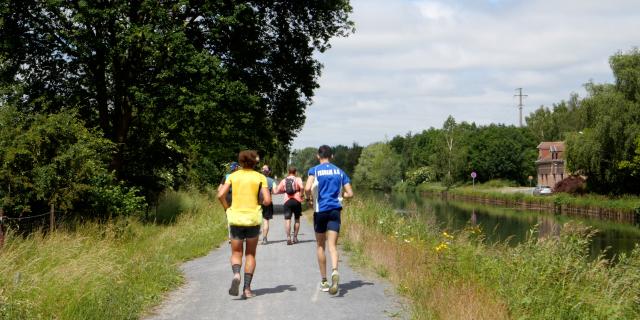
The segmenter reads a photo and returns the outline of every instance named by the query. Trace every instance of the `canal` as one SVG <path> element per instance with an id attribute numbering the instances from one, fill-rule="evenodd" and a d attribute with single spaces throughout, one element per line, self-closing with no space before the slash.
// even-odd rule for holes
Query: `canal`
<path id="1" fill-rule="evenodd" d="M 590 243 L 590 254 L 592 259 L 603 253 L 609 259 L 622 252 L 629 253 L 640 240 L 640 228 L 635 225 L 626 224 L 561 215 L 550 213 L 518 210 L 458 201 L 445 201 L 435 198 L 431 198 L 414 193 L 394 193 L 378 195 L 391 202 L 399 214 L 414 213 L 422 219 L 427 219 L 442 230 L 453 231 L 460 230 L 470 225 L 479 225 L 484 233 L 488 244 L 499 242 L 515 245 L 526 240 L 531 231 L 537 228 L 535 236 L 540 237 L 555 236 L 559 235 L 565 223 L 572 221 L 578 221 L 597 230 Z"/>

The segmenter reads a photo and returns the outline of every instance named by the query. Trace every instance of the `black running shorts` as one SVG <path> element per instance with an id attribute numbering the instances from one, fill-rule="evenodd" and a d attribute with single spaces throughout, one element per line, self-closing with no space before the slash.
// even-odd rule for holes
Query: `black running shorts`
<path id="1" fill-rule="evenodd" d="M 273 204 L 268 205 L 270 206 L 262 206 L 262 215 L 264 219 L 269 220 L 273 218 L 274 209 Z"/>
<path id="2" fill-rule="evenodd" d="M 302 207 L 300 202 L 293 198 L 291 198 L 284 203 L 284 216 L 285 220 L 290 220 L 292 216 L 293 215 L 294 215 L 296 220 L 300 218 L 302 210 Z"/>
<path id="3" fill-rule="evenodd" d="M 230 237 L 233 240 L 242 240 L 256 238 L 260 235 L 261 225 L 255 226 L 251 226 L 247 227 L 243 226 L 232 226 L 234 225 L 230 226 L 229 225 Z"/>
<path id="4" fill-rule="evenodd" d="M 340 215 L 341 211 L 340 209 L 331 210 L 322 212 L 314 212 L 314 229 L 316 233 L 324 233 L 328 230 L 339 232 L 341 224 L 341 219 Z"/>

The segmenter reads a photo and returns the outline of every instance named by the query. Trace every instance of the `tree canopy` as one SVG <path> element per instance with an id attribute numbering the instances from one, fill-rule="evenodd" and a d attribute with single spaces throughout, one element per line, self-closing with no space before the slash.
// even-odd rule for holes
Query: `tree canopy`
<path id="1" fill-rule="evenodd" d="M 354 30 L 349 15 L 352 9 L 348 0 L 316 1 L 193 1 L 179 0 L 161 1 L 139 0 L 92 1 L 28 0 L 0 0 L 0 108 L 11 106 L 24 115 L 54 115 L 69 111 L 87 128 L 112 142 L 105 169 L 115 172 L 115 177 L 129 185 L 139 187 L 149 198 L 168 187 L 178 187 L 187 183 L 200 185 L 217 183 L 225 163 L 234 160 L 240 149 L 256 149 L 279 168 L 284 166 L 291 141 L 305 122 L 305 110 L 311 102 L 318 83 L 321 67 L 314 54 L 328 50 L 330 38 L 349 35 Z"/>

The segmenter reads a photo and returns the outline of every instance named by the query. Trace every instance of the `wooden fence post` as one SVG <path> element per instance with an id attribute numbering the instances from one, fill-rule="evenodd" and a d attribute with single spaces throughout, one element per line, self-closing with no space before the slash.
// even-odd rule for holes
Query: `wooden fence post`
<path id="1" fill-rule="evenodd" d="M 4 210 L 2 206 L 0 206 L 0 249 L 3 247 L 4 243 L 4 237 L 5 239 L 4 232 Z"/>
<path id="2" fill-rule="evenodd" d="M 55 227 L 55 214 L 54 203 L 50 204 L 50 232 L 53 232 Z"/>

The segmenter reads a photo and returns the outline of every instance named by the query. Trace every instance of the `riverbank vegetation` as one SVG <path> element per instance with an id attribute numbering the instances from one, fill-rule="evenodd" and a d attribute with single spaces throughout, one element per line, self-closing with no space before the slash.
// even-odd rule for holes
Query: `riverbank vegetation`
<path id="1" fill-rule="evenodd" d="M 467 196 L 490 199 L 507 200 L 515 202 L 520 202 L 539 203 L 551 205 L 567 205 L 575 207 L 613 209 L 629 213 L 640 214 L 640 197 L 631 195 L 615 196 L 607 196 L 595 194 L 573 195 L 562 193 L 545 196 L 538 196 L 530 194 L 530 189 L 521 188 L 521 189 L 510 187 L 504 184 L 491 182 L 486 184 L 478 184 L 474 186 L 465 185 L 447 188 L 440 184 L 436 183 L 424 183 L 414 188 L 405 184 L 397 184 L 397 191 L 401 191 L 435 194 L 439 195 L 445 193 L 454 195 Z"/>
<path id="2" fill-rule="evenodd" d="M 613 264 L 601 257 L 594 260 L 588 255 L 589 229 L 579 225 L 565 225 L 559 237 L 542 237 L 532 229 L 528 240 L 516 246 L 501 244 L 488 245 L 482 242 L 486 231 L 471 225 L 462 232 L 442 232 L 428 222 L 428 218 L 417 213 L 399 215 L 391 207 L 379 200 L 356 199 L 347 206 L 343 215 L 345 230 L 345 248 L 353 253 L 353 261 L 372 269 L 395 284 L 399 292 L 412 301 L 414 318 L 421 319 L 586 319 L 637 319 L 640 315 L 640 249 L 636 248 L 631 254 L 619 256 L 617 263 Z"/>
<path id="3" fill-rule="evenodd" d="M 0 319 L 128 319 L 139 318 L 148 308 L 159 303 L 167 291 L 178 286 L 183 280 L 179 267 L 183 261 L 203 255 L 222 242 L 226 235 L 226 224 L 223 211 L 214 201 L 213 197 L 195 192 L 169 192 L 160 198 L 157 213 L 164 223 L 150 223 L 133 216 L 116 218 L 105 223 L 92 222 L 74 223 L 61 227 L 54 233 L 35 232 L 25 237 L 12 233 L 8 234 L 5 245 L 0 255 Z"/>

